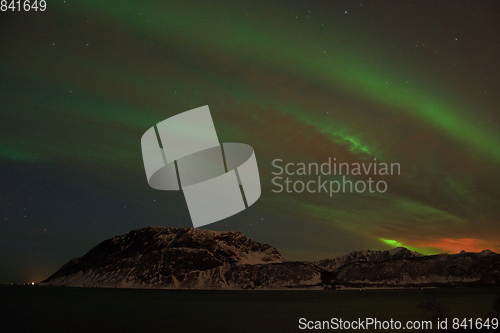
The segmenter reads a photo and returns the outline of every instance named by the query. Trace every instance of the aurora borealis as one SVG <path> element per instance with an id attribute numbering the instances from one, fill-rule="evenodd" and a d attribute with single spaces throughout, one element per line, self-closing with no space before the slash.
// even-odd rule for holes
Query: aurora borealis
<path id="1" fill-rule="evenodd" d="M 263 195 L 250 209 L 211 225 L 207 229 L 240 231 L 252 239 L 273 245 L 289 260 L 311 260 L 338 256 L 354 250 L 377 250 L 403 246 L 427 254 L 489 249 L 500 252 L 499 168 L 500 164 L 500 62 L 500 4 L 496 1 L 204 1 L 47 1 L 46 12 L 0 12 L 0 97 L 0 282 L 43 280 L 69 259 L 80 256 L 100 241 L 129 230 L 152 225 L 183 227 L 191 224 L 182 193 L 154 191 L 146 183 L 139 138 L 151 126 L 178 113 L 204 105 L 210 107 L 220 142 L 243 142 L 255 148 Z M 381 176 L 389 185 L 385 193 L 339 193 L 335 196 L 306 193 L 272 193 L 273 159 L 296 163 L 323 163 L 330 158 L 349 163 L 369 163 L 374 160 L 401 164 L 401 175 Z"/>

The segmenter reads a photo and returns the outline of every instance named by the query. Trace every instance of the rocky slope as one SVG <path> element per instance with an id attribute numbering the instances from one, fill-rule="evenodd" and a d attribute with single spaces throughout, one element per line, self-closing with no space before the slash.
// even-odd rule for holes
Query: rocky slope
<path id="1" fill-rule="evenodd" d="M 352 262 L 367 261 L 382 261 L 392 259 L 405 258 L 422 257 L 423 255 L 419 253 L 411 251 L 403 247 L 399 247 L 388 251 L 356 251 L 340 257 L 332 259 L 326 259 L 314 262 L 314 264 L 323 269 L 327 271 L 333 271 L 344 265 L 348 264 Z"/>
<path id="2" fill-rule="evenodd" d="M 321 269 L 309 263 L 285 262 L 276 249 L 268 245 L 252 241 L 239 232 L 220 232 L 189 228 L 180 229 L 176 228 L 151 227 L 132 231 L 128 234 L 108 239 L 95 247 L 82 257 L 71 260 L 42 284 L 52 285 L 106 287 L 183 288 L 210 289 L 273 288 L 290 288 L 319 286 L 321 282 Z"/>
<path id="3" fill-rule="evenodd" d="M 445 254 L 429 256 L 421 256 L 405 258 L 397 258 L 381 261 L 361 261 L 353 262 L 327 273 L 328 277 L 324 279 L 324 284 L 331 287 L 350 288 L 394 288 L 403 287 L 407 288 L 414 287 L 456 287 L 479 286 L 500 286 L 500 256 L 488 250 L 479 253 L 463 253 L 451 255 Z"/>
<path id="4" fill-rule="evenodd" d="M 189 228 L 174 228 L 150 227 L 132 231 L 128 234 L 108 239 L 95 247 L 82 257 L 73 259 L 41 284 L 47 285 L 105 287 L 202 289 L 320 289 L 343 288 L 392 288 L 454 286 L 500 286 L 500 256 L 488 250 L 478 253 L 463 253 L 452 255 L 424 256 L 404 248 L 397 248 L 390 251 L 357 251 L 341 257 L 313 262 L 288 262 L 271 246 L 253 241 L 238 232 L 219 232 Z"/>

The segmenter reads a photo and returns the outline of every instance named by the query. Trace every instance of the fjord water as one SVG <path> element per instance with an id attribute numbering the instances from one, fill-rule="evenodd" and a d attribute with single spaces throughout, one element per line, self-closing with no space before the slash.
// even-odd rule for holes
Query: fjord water
<path id="1" fill-rule="evenodd" d="M 304 332 L 298 328 L 298 320 L 303 317 L 309 320 L 329 320 L 333 317 L 351 320 L 369 317 L 385 320 L 428 320 L 418 307 L 419 302 L 425 301 L 426 291 L 420 290 L 280 291 L 225 291 L 113 289 L 25 286 L 0 286 L 0 320 L 2 332 L 225 332 Z M 437 299 L 449 308 L 449 317 L 470 318 L 482 318 L 491 312 L 495 298 L 500 295 L 500 288 L 474 288 L 454 289 L 436 289 Z"/>

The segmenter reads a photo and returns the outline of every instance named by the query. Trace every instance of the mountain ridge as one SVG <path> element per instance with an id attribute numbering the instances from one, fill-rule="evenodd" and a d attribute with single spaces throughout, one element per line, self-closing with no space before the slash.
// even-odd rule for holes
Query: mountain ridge
<path id="1" fill-rule="evenodd" d="M 108 239 L 95 246 L 83 256 L 71 260 L 40 284 L 45 285 L 91 287 L 150 288 L 185 289 L 328 289 L 351 288 L 406 288 L 448 286 L 481 286 L 500 285 L 500 255 L 488 250 L 477 253 L 444 254 L 428 256 L 402 248 L 383 251 L 355 251 L 341 257 L 310 262 L 285 260 L 274 247 L 250 240 L 241 232 L 214 231 L 192 228 L 147 227 Z"/>

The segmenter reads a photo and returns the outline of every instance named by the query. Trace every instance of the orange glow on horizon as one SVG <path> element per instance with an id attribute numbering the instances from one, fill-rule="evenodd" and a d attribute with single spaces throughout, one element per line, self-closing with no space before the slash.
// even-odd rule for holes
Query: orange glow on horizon
<path id="1" fill-rule="evenodd" d="M 458 253 L 463 250 L 467 252 L 480 252 L 483 250 L 488 249 L 498 253 L 496 246 L 487 241 L 479 239 L 474 239 L 468 238 L 458 239 L 442 238 L 444 239 L 430 241 L 418 242 L 417 244 L 413 244 L 417 247 L 429 247 L 442 249 L 446 252 L 451 253 Z"/>

